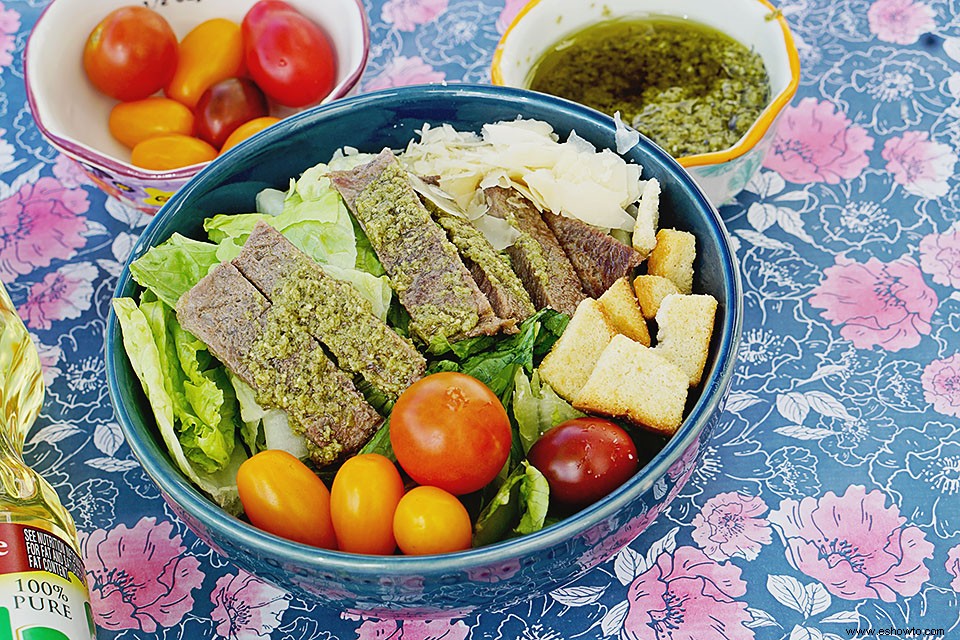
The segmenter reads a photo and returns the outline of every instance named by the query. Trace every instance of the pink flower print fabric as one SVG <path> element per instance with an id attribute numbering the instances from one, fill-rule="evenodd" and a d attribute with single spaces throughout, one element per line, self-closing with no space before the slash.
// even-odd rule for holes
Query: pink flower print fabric
<path id="1" fill-rule="evenodd" d="M 850 340 L 857 349 L 868 349 L 878 346 L 890 352 L 917 346 L 924 335 L 928 335 L 931 330 L 930 322 L 938 304 L 938 296 L 924 281 L 922 272 L 914 260 L 905 256 L 887 264 L 873 257 L 862 264 L 840 255 L 836 259 L 836 264 L 824 270 L 824 279 L 815 289 L 809 300 L 810 305 L 823 310 L 823 317 L 841 327 L 840 336 Z"/>
<path id="2" fill-rule="evenodd" d="M 932 558 L 933 545 L 919 528 L 908 524 L 896 506 L 886 506 L 886 496 L 878 490 L 867 492 L 863 486 L 850 486 L 841 497 L 829 492 L 818 498 L 806 497 L 799 501 L 791 499 L 784 500 L 768 518 L 780 531 L 787 542 L 786 557 L 794 568 L 821 582 L 832 595 L 848 600 L 875 599 L 893 603 L 897 598 L 915 595 L 930 575 L 925 561 Z"/>
<path id="3" fill-rule="evenodd" d="M 81 535 L 81 546 L 95 619 L 98 625 L 111 630 L 135 629 L 150 633 L 178 624 L 194 607 L 193 591 L 202 585 L 204 574 L 199 569 L 199 559 L 186 553 L 180 534 L 174 533 L 171 522 L 145 516 L 132 529 L 122 524 L 110 530 L 98 529 L 87 535 Z"/>

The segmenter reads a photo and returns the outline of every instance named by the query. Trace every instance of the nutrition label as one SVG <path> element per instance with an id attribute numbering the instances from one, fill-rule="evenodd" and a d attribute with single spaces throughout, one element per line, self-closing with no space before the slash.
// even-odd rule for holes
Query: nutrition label
<path id="1" fill-rule="evenodd" d="M 82 640 L 95 637 L 82 560 L 70 546 L 60 538 L 42 529 L 16 524 L 0 523 L 0 640 Z"/>

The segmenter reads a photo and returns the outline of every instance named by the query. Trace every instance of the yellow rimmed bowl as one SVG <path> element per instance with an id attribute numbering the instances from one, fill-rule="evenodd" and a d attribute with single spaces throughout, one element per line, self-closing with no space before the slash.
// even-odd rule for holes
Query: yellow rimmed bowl
<path id="1" fill-rule="evenodd" d="M 754 123 L 734 145 L 719 151 L 675 158 L 693 177 L 716 206 L 728 202 L 743 189 L 762 164 L 763 159 L 773 142 L 779 117 L 796 93 L 800 75 L 799 57 L 787 22 L 777 9 L 766 0 L 726 0 L 722 3 L 703 0 L 606 0 L 602 2 L 583 2 L 579 0 L 531 0 L 519 13 L 505 31 L 494 53 L 491 71 L 492 84 L 527 89 L 532 70 L 546 51 L 559 41 L 596 23 L 616 19 L 654 17 L 661 16 L 685 19 L 717 29 L 760 54 L 770 79 L 770 100 Z"/>

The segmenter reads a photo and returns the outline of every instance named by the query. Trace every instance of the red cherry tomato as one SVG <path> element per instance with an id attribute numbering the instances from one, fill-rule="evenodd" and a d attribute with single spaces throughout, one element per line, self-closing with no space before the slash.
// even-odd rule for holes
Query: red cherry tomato
<path id="1" fill-rule="evenodd" d="M 243 78 L 229 78 L 214 84 L 205 91 L 197 103 L 195 114 L 195 125 L 196 135 L 218 149 L 237 128 L 248 121 L 265 116 L 268 112 L 268 104 L 263 92 L 250 80 Z"/>
<path id="2" fill-rule="evenodd" d="M 390 440 L 398 461 L 405 471 L 419 484 L 435 486 L 457 495 L 478 491 L 496 477 L 506 461 L 511 448 L 511 430 L 508 416 L 497 396 L 485 385 L 471 376 L 455 372 L 444 372 L 426 376 L 412 385 L 400 395 L 392 411 L 390 421 Z"/>
<path id="3" fill-rule="evenodd" d="M 340 550 L 353 553 L 388 555 L 394 552 L 397 545 L 393 531 L 394 513 L 404 493 L 403 481 L 393 462 L 380 454 L 361 454 L 348 459 L 337 472 L 331 488 L 331 515 Z"/>
<path id="4" fill-rule="evenodd" d="M 336 59 L 332 44 L 322 29 L 308 18 L 282 0 L 260 0 L 247 12 L 242 23 L 245 59 L 250 76 L 270 98 L 279 104 L 290 107 L 301 107 L 317 103 L 333 89 L 336 76 Z"/>
<path id="5" fill-rule="evenodd" d="M 241 463 L 237 476 L 237 486 L 242 505 L 249 520 L 254 526 L 284 538 L 323 548 L 336 549 L 337 545 L 330 512 L 330 494 L 323 482 L 303 463 L 293 455 L 281 450 L 264 450 Z"/>
<path id="6" fill-rule="evenodd" d="M 549 484 L 551 498 L 572 507 L 581 507 L 589 505 L 610 493 L 638 471 L 639 464 L 636 446 L 626 431 L 614 423 L 600 418 L 584 417 L 566 421 L 546 432 L 528 451 L 528 461 L 545 476 Z"/>
<path id="7" fill-rule="evenodd" d="M 142 6 L 127 6 L 112 11 L 97 25 L 89 35 L 83 51 L 83 65 L 88 78 L 99 91 L 121 101 L 139 100 L 148 97 L 162 88 L 170 81 L 176 69 L 178 60 L 178 42 L 175 34 L 165 19 L 154 11 Z"/>

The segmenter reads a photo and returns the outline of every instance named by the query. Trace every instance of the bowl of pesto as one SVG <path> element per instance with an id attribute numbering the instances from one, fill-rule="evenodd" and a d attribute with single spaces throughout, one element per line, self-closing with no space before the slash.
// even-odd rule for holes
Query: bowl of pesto
<path id="1" fill-rule="evenodd" d="M 582 3 L 577 0 L 533 0 L 522 9 L 503 35 L 494 53 L 491 74 L 493 84 L 524 88 L 569 99 L 615 117 L 658 144 L 690 172 L 716 206 L 727 202 L 746 186 L 773 142 L 778 118 L 797 90 L 800 72 L 797 51 L 785 19 L 767 0 L 733 0 L 719 4 L 694 0 L 612 0 L 602 3 Z"/>

